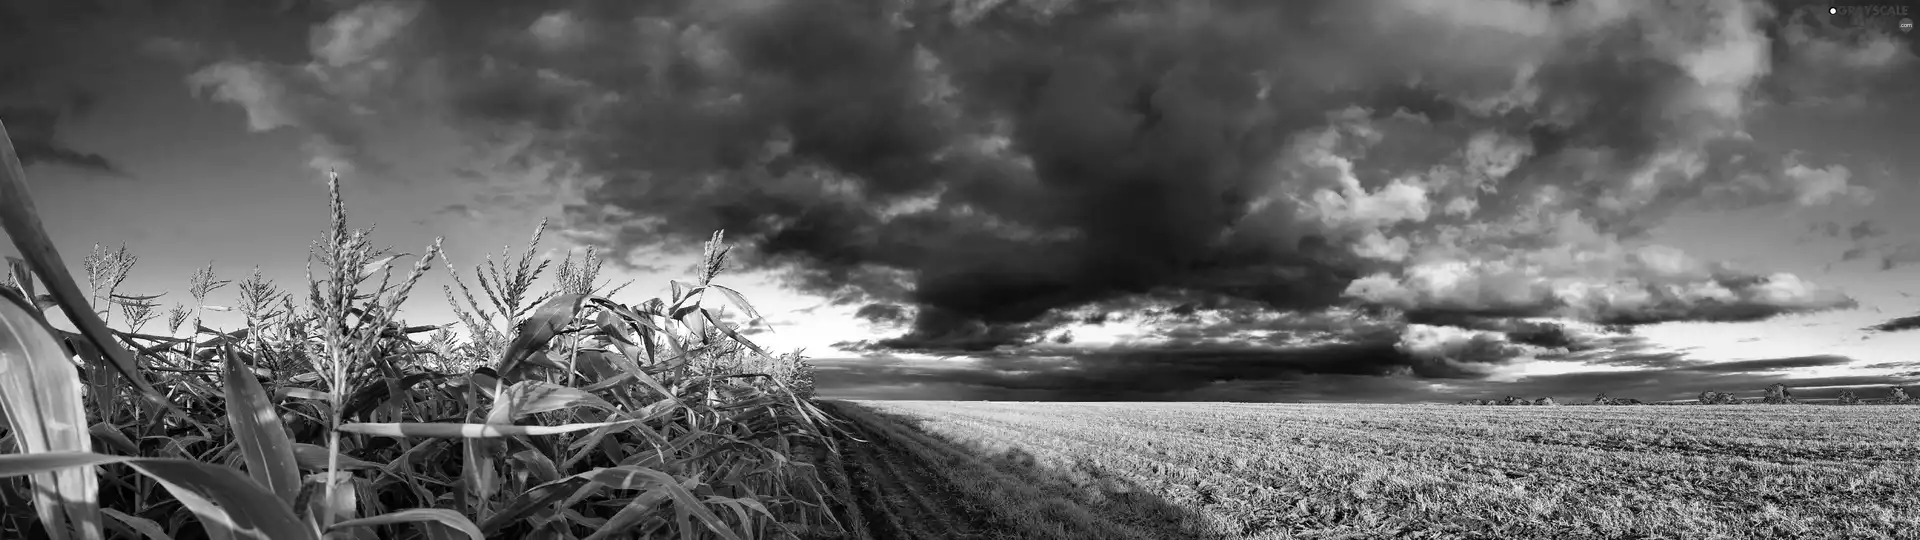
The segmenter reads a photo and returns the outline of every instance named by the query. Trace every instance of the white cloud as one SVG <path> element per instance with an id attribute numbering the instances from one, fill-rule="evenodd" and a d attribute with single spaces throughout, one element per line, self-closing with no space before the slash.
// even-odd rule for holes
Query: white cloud
<path id="1" fill-rule="evenodd" d="M 282 127 L 299 127 L 302 113 L 291 109 L 294 105 L 285 86 L 278 78 L 269 72 L 271 67 L 256 63 L 224 62 L 201 69 L 188 77 L 188 84 L 197 89 L 210 91 L 213 99 L 232 103 L 241 107 L 247 115 L 249 129 L 253 131 L 268 131 Z"/>
<path id="2" fill-rule="evenodd" d="M 1529 352 L 1530 347 L 1511 343 L 1503 333 L 1474 330 L 1445 326 L 1414 324 L 1403 329 L 1395 349 L 1424 361 L 1445 363 L 1451 366 L 1485 374 L 1490 373 L 1494 366 L 1505 364 Z"/>
<path id="3" fill-rule="evenodd" d="M 586 30 L 580 19 L 572 11 L 560 10 L 546 13 L 534 21 L 528 28 L 528 32 L 533 35 L 541 46 L 549 51 L 565 51 L 585 43 L 586 38 L 583 34 Z"/>
<path id="4" fill-rule="evenodd" d="M 380 50 L 400 36 L 420 13 L 421 5 L 408 1 L 378 1 L 359 5 L 348 11 L 336 15 L 313 31 L 311 48 L 315 59 L 328 66 L 339 68 L 376 60 Z"/>
<path id="5" fill-rule="evenodd" d="M 290 127 L 308 132 L 309 138 L 302 146 L 311 155 L 309 166 L 317 171 L 375 173 L 389 166 L 366 145 L 360 121 L 374 110 L 367 105 L 384 99 L 402 79 L 394 48 L 422 10 L 415 2 L 391 1 L 362 4 L 338 14 L 313 29 L 309 45 L 313 61 L 291 66 L 237 58 L 216 62 L 187 75 L 186 82 L 195 92 L 206 92 L 211 99 L 235 104 L 247 112 L 249 129 L 258 132 Z"/>
<path id="6" fill-rule="evenodd" d="M 1790 189 L 1797 193 L 1797 202 L 1805 207 L 1829 203 L 1844 197 L 1863 205 L 1871 203 L 1872 192 L 1862 187 L 1849 185 L 1851 171 L 1843 165 L 1831 165 L 1825 168 L 1816 169 L 1799 163 L 1792 163 L 1784 172 L 1785 179 L 1790 183 Z"/>

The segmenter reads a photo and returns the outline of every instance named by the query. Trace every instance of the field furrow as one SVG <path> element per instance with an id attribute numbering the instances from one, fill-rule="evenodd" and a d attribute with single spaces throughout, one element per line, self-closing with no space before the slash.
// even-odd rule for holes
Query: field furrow
<path id="1" fill-rule="evenodd" d="M 1910 486 L 1920 469 L 1920 421 L 1910 407 L 1731 406 L 1717 407 L 1496 407 L 1186 403 L 1053 403 L 880 401 L 835 404 L 868 433 L 909 444 L 909 452 L 941 473 L 930 477 L 898 473 L 912 482 L 950 480 L 965 484 L 956 494 L 1002 498 L 981 505 L 1018 538 L 1034 524 L 1022 508 L 1065 505 L 1051 514 L 1076 518 L 1046 521 L 1042 538 L 1120 538 L 1112 527 L 1130 528 L 1149 538 L 1912 538 L 1920 534 L 1920 492 Z M 1140 504 L 1114 504 L 1148 497 L 1171 520 L 1139 518 Z M 910 495 L 935 488 L 880 485 Z M 979 485 L 996 481 L 1020 485 L 1020 490 Z"/>

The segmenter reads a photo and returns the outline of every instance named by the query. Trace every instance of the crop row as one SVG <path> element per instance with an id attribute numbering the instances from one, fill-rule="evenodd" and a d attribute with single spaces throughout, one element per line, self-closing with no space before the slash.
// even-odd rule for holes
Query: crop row
<path id="1" fill-rule="evenodd" d="M 1780 411 L 1750 412 L 1741 408 L 1470 408 L 1439 406 L 1080 403 L 860 402 L 862 406 L 977 453 L 1030 455 L 1042 467 L 1057 470 L 1093 470 L 1158 493 L 1225 523 L 1230 537 L 1376 535 L 1422 531 L 1441 535 L 1516 537 L 1616 537 L 1651 534 L 1679 537 L 1825 536 L 1841 531 L 1858 538 L 1889 537 L 1920 522 L 1899 510 L 1920 503 L 1906 479 L 1920 472 L 1919 421 L 1877 408 L 1806 408 L 1819 418 L 1785 419 Z M 1853 434 L 1877 429 L 1873 438 L 1853 438 Z"/>

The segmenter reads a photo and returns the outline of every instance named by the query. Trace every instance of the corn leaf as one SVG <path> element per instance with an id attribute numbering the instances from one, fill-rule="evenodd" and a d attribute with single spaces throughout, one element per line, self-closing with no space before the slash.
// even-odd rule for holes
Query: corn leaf
<path id="1" fill-rule="evenodd" d="M 712 317 L 711 312 L 702 308 L 699 312 L 701 317 L 720 330 L 733 341 L 746 347 L 755 353 L 761 356 L 770 356 L 766 351 L 740 334 L 733 328 L 720 323 Z"/>
<path id="2" fill-rule="evenodd" d="M 48 472 L 62 469 L 124 463 L 160 484 L 198 518 L 207 529 L 236 538 L 267 540 L 319 540 L 317 532 L 301 523 L 289 507 L 281 503 L 278 498 L 230 468 L 184 459 L 160 458 L 141 458 L 77 452 L 49 452 L 32 454 L 0 455 L 0 478 Z"/>
<path id="3" fill-rule="evenodd" d="M 346 404 L 341 413 L 342 417 L 359 417 L 364 420 L 377 407 L 391 398 L 395 387 L 404 390 L 438 375 L 433 373 L 413 373 L 396 381 L 389 378 L 371 382 L 357 390 L 346 400 Z"/>
<path id="4" fill-rule="evenodd" d="M 510 459 L 521 464 L 522 469 L 526 471 L 533 480 L 542 483 L 550 482 L 559 479 L 559 473 L 557 467 L 546 455 L 534 450 L 526 450 L 513 454 Z"/>
<path id="5" fill-rule="evenodd" d="M 617 488 L 633 489 L 651 485 L 660 485 L 675 500 L 677 510 L 688 512 L 704 524 L 714 533 L 729 540 L 740 540 L 739 536 L 697 499 L 695 495 L 670 475 L 661 471 L 640 467 L 627 466 L 594 470 L 587 473 L 593 481 Z"/>
<path id="6" fill-rule="evenodd" d="M 590 483 L 590 478 L 577 475 L 538 485 L 520 494 L 482 521 L 480 528 L 484 534 L 490 535 L 511 524 L 531 514 L 539 508 L 560 500 L 577 490 Z"/>
<path id="7" fill-rule="evenodd" d="M 762 321 L 763 317 L 748 301 L 743 294 L 733 289 L 719 285 L 708 285 L 709 289 L 718 290 L 728 299 L 730 303 L 742 310 L 748 318 L 746 325 L 750 326 L 758 322 Z"/>
<path id="8" fill-rule="evenodd" d="M 0 289 L 0 343 L 0 412 L 4 412 L 14 443 L 23 453 L 68 452 L 92 452 L 92 443 L 83 406 L 80 377 L 52 333 L 33 315 L 21 297 L 12 289 Z M 69 522 L 83 540 L 101 538 L 96 472 L 88 468 L 49 470 L 32 477 L 34 508 L 54 540 L 69 539 Z"/>
<path id="9" fill-rule="evenodd" d="M 91 436 L 118 451 L 131 456 L 137 456 L 139 452 L 138 447 L 117 428 L 103 421 L 93 425 L 88 429 Z"/>
<path id="10" fill-rule="evenodd" d="M 328 467 L 329 452 L 325 447 L 302 443 L 293 443 L 292 451 L 296 465 L 302 470 L 324 470 Z M 362 470 L 383 469 L 382 465 L 342 454 L 338 458 L 338 463 L 341 470 Z"/>
<path id="11" fill-rule="evenodd" d="M 435 523 L 449 527 L 466 534 L 473 540 L 483 540 L 484 538 L 478 526 L 464 516 L 452 510 L 437 509 L 410 509 L 376 516 L 345 521 L 334 524 L 328 531 L 334 531 L 352 527 L 361 527 L 408 523 Z"/>
<path id="12" fill-rule="evenodd" d="M 564 294 L 555 296 L 544 303 L 522 322 L 514 339 L 505 350 L 501 360 L 494 370 L 505 379 L 512 381 L 528 358 L 545 347 L 558 331 L 574 320 L 587 295 Z"/>
<path id="13" fill-rule="evenodd" d="M 615 410 L 612 404 L 597 396 L 582 390 L 542 381 L 521 381 L 507 388 L 503 395 L 495 404 L 496 414 L 505 406 L 504 418 L 490 418 L 489 423 L 509 423 L 524 416 L 581 406 L 590 406 L 609 411 Z"/>
<path id="14" fill-rule="evenodd" d="M 230 342 L 226 347 L 225 372 L 227 415 L 234 438 L 240 449 L 249 473 L 253 480 L 291 505 L 299 490 L 299 477 L 290 440 L 277 413 L 266 392 L 256 379 L 251 369 L 242 362 Z"/>
<path id="15" fill-rule="evenodd" d="M 498 484 L 497 472 L 494 466 L 494 457 L 497 441 L 481 438 L 468 438 L 462 442 L 462 454 L 463 464 L 460 481 L 465 500 L 471 513 L 484 520 L 491 512 L 492 496 L 496 493 Z"/>
<path id="16" fill-rule="evenodd" d="M 653 517 L 653 511 L 671 498 L 666 486 L 660 486 L 633 498 L 602 526 L 596 528 L 595 532 L 584 540 L 600 540 L 618 534 L 628 534 L 647 518 Z"/>
<path id="17" fill-rule="evenodd" d="M 361 280 L 366 279 L 379 272 L 387 268 L 391 262 L 400 257 L 409 255 L 411 254 L 396 254 L 389 255 L 362 265 L 356 277 Z"/>
<path id="18" fill-rule="evenodd" d="M 613 426 L 628 425 L 641 422 L 637 419 L 608 422 L 563 424 L 554 426 L 525 426 L 466 423 L 351 423 L 340 426 L 339 431 L 368 435 L 392 437 L 473 438 L 491 438 L 515 436 L 553 435 Z"/>
<path id="19" fill-rule="evenodd" d="M 332 398 L 330 393 L 320 391 L 308 388 L 296 387 L 281 387 L 276 392 L 276 400 L 281 400 L 297 398 L 298 399 L 330 402 Z"/>
<path id="20" fill-rule="evenodd" d="M 148 540 L 172 540 L 172 537 L 165 532 L 158 523 L 148 519 L 130 515 L 108 508 L 103 508 L 102 513 L 141 535 Z"/>

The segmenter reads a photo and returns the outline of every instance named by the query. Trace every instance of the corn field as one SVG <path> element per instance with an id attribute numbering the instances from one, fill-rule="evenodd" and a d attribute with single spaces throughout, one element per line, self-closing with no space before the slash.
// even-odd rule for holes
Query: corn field
<path id="1" fill-rule="evenodd" d="M 0 538 L 292 539 L 485 538 L 788 538 L 837 532 L 827 489 L 813 466 L 788 456 L 833 451 L 835 423 L 812 401 L 810 372 L 798 354 L 769 355 L 707 307 L 721 303 L 758 318 L 741 293 L 716 283 L 728 253 L 716 232 L 692 281 L 672 283 L 671 296 L 631 305 L 616 303 L 596 280 L 601 263 L 594 254 L 561 262 L 550 292 L 532 287 L 550 263 L 533 255 L 545 223 L 520 257 L 478 267 L 472 288 L 442 256 L 439 239 L 416 256 L 375 248 L 368 230 L 350 229 L 337 175 L 329 179 L 331 223 L 312 246 L 305 287 L 284 291 L 255 272 L 236 285 L 207 268 L 188 279 L 195 305 L 161 311 L 153 296 L 123 294 L 117 289 L 138 260 L 128 249 L 96 250 L 84 259 L 86 289 L 73 277 L 40 224 L 17 155 L 0 125 L 0 221 L 23 257 L 8 261 L 12 280 L 0 288 L 0 489 Z M 438 260 L 458 285 L 441 291 L 458 315 L 457 325 L 409 326 L 395 316 Z M 226 333 L 199 324 L 204 311 L 243 311 L 247 327 Z M 238 300 L 233 306 L 211 306 L 208 295 L 231 286 Z M 62 312 L 77 332 L 58 329 L 48 319 Z"/>
<path id="2" fill-rule="evenodd" d="M 1171 403 L 1050 403 L 915 401 L 824 402 L 853 422 L 851 430 L 876 444 L 849 448 L 845 459 L 826 466 L 829 485 L 848 487 L 866 538 L 885 538 L 956 537 L 1059 539 L 1374 539 L 1827 538 L 1910 539 L 1920 530 L 1920 493 L 1911 482 L 1920 472 L 1920 419 L 1911 406 L 1851 407 L 1800 405 L 1737 407 L 1469 407 L 1426 405 Z"/>

